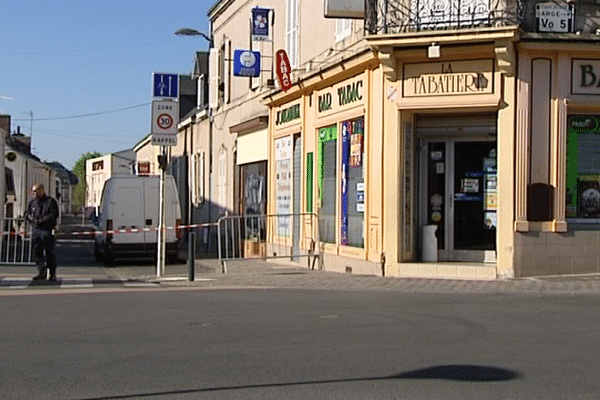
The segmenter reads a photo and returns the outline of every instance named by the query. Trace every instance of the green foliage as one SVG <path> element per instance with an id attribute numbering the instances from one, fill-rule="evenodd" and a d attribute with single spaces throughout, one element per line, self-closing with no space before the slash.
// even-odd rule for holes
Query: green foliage
<path id="1" fill-rule="evenodd" d="M 74 204 L 80 207 L 85 204 L 87 187 L 86 178 L 86 161 L 89 159 L 98 157 L 103 155 L 101 153 L 95 152 L 89 152 L 82 155 L 76 162 L 72 170 L 75 175 L 79 178 L 79 182 L 74 188 Z"/>

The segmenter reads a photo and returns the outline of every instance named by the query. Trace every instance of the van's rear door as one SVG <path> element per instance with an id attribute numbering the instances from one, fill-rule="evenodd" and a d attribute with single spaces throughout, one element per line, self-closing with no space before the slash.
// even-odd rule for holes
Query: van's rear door
<path id="1" fill-rule="evenodd" d="M 147 177 L 143 179 L 145 195 L 144 214 L 146 227 L 151 229 L 145 233 L 144 241 L 147 251 L 156 251 L 156 247 L 158 235 L 159 215 L 159 177 Z"/>
<path id="2" fill-rule="evenodd" d="M 143 214 L 143 195 L 142 188 L 136 185 L 132 185 L 126 184 L 117 186 L 115 192 L 113 199 L 114 203 L 112 203 L 114 220 L 114 228 L 118 230 L 127 230 L 123 233 L 116 233 L 113 237 L 113 242 L 123 244 L 140 244 L 144 242 L 143 232 L 135 232 L 135 230 L 139 230 L 144 227 Z"/>

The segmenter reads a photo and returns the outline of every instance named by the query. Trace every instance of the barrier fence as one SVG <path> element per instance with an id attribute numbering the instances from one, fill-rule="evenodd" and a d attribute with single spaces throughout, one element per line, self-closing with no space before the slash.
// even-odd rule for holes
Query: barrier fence
<path id="1" fill-rule="evenodd" d="M 0 264 L 9 265 L 35 265 L 32 257 L 31 238 L 31 225 L 23 218 L 0 218 Z"/>
<path id="2" fill-rule="evenodd" d="M 227 263 L 231 261 L 238 261 L 252 259 L 287 259 L 291 261 L 298 261 L 302 258 L 306 258 L 308 268 L 314 269 L 318 260 L 317 268 L 321 269 L 320 245 L 317 214 L 308 213 L 298 213 L 295 214 L 253 215 L 231 216 L 224 216 L 218 220 L 218 254 L 223 273 L 227 273 Z"/>

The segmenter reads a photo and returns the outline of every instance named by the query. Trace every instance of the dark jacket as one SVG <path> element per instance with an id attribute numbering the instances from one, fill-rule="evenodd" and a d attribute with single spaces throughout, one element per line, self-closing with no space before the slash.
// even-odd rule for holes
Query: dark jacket
<path id="1" fill-rule="evenodd" d="M 27 214 L 28 221 L 31 221 L 34 227 L 45 230 L 50 231 L 56 226 L 59 213 L 58 205 L 55 199 L 49 196 L 45 195 L 43 199 L 34 198 L 28 205 Z"/>

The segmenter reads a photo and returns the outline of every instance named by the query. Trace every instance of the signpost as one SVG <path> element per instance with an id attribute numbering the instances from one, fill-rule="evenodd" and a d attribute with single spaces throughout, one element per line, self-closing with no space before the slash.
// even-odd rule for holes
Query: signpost
<path id="1" fill-rule="evenodd" d="M 157 247 L 157 265 L 156 273 L 158 278 L 164 274 L 165 264 L 166 235 L 165 218 L 165 181 L 167 153 L 166 148 L 177 144 L 177 138 L 179 118 L 179 105 L 178 101 L 179 89 L 179 74 L 153 73 L 153 97 L 151 119 L 152 117 L 151 130 L 151 141 L 152 145 L 160 146 L 160 154 L 158 157 L 159 167 L 161 171 L 160 175 L 159 196 L 159 213 Z"/>

